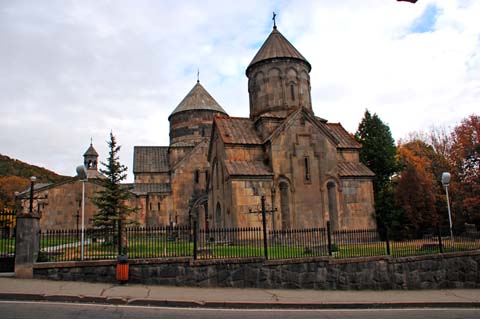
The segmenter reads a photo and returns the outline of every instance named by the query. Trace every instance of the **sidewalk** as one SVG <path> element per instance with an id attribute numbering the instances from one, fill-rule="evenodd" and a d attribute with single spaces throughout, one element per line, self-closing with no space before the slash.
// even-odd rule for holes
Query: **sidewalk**
<path id="1" fill-rule="evenodd" d="M 99 303 L 180 307 L 233 308 L 305 308 L 316 309 L 339 308 L 380 308 L 445 307 L 480 308 L 480 289 L 430 290 L 402 291 L 395 290 L 385 291 L 327 291 L 305 290 L 267 289 L 202 288 L 136 285 L 132 284 L 122 285 L 98 283 L 55 281 L 28 279 L 0 278 L 0 300 L 22 300 Z"/>

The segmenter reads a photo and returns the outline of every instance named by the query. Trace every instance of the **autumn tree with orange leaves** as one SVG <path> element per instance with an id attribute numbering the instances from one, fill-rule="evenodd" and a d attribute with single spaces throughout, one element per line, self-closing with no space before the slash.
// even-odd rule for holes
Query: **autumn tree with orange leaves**
<path id="1" fill-rule="evenodd" d="M 406 141 L 400 142 L 397 155 L 404 166 L 399 175 L 396 191 L 397 204 L 401 209 L 406 220 L 404 228 L 418 229 L 428 224 L 429 218 L 433 224 L 437 221 L 444 226 L 448 225 L 448 215 L 444 188 L 441 184 L 441 172 L 449 172 L 453 175 L 449 190 L 454 228 L 461 231 L 465 223 L 470 223 L 480 227 L 480 116 L 472 115 L 465 119 L 450 132 L 438 127 L 432 129 L 426 133 L 411 133 Z M 436 213 L 432 212 L 435 205 Z"/>
<path id="2" fill-rule="evenodd" d="M 449 161 L 451 165 L 453 177 L 451 186 L 455 196 L 452 198 L 457 214 L 460 213 L 465 221 L 480 226 L 480 116 L 476 115 L 471 115 L 463 120 L 453 131 L 451 135 L 451 146 L 449 154 Z"/>
<path id="3" fill-rule="evenodd" d="M 403 168 L 399 176 L 396 191 L 396 198 L 398 205 L 402 208 L 406 224 L 402 227 L 409 232 L 416 232 L 436 225 L 439 220 L 436 207 L 436 196 L 439 192 L 439 187 L 433 172 L 433 163 L 432 159 L 436 156 L 433 147 L 420 140 L 414 140 L 398 146 L 398 158 Z"/>
<path id="4" fill-rule="evenodd" d="M 6 208 L 15 208 L 15 192 L 23 191 L 27 189 L 30 183 L 29 179 L 21 177 L 15 176 L 8 176 L 4 177 L 0 177 L 0 210 Z"/>

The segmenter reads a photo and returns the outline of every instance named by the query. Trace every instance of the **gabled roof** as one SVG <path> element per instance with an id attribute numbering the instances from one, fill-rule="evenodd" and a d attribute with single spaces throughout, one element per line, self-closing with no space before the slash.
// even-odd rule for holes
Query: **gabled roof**
<path id="1" fill-rule="evenodd" d="M 247 74 L 250 67 L 255 64 L 262 61 L 278 58 L 288 58 L 300 60 L 304 62 L 308 65 L 309 70 L 311 69 L 311 65 L 295 47 L 274 27 L 272 31 L 259 50 L 247 68 Z"/>
<path id="2" fill-rule="evenodd" d="M 283 123 L 276 128 L 264 141 L 265 143 L 274 139 L 281 134 L 284 130 L 292 125 L 294 121 L 299 115 L 303 116 L 313 124 L 318 127 L 321 132 L 325 134 L 336 146 L 339 142 L 336 136 L 333 135 L 326 125 L 326 124 L 320 121 L 312 115 L 312 113 L 308 111 L 303 108 L 300 108 L 290 113 Z"/>
<path id="3" fill-rule="evenodd" d="M 351 149 L 360 149 L 362 145 L 358 143 L 349 132 L 346 131 L 340 123 L 326 123 L 326 124 L 330 131 L 337 139 L 339 141 L 338 148 Z"/>
<path id="4" fill-rule="evenodd" d="M 160 146 L 134 146 L 134 154 L 133 173 L 161 173 L 168 172 L 170 167 L 169 162 L 168 147 Z"/>
<path id="5" fill-rule="evenodd" d="M 270 168 L 261 161 L 239 161 L 225 160 L 224 162 L 227 173 L 231 176 L 272 176 L 274 175 Z"/>
<path id="6" fill-rule="evenodd" d="M 64 181 L 59 181 L 61 182 L 53 183 L 35 183 L 34 186 L 34 193 L 39 192 L 37 191 L 43 190 L 49 188 L 54 185 L 59 184 L 63 184 L 66 182 Z M 18 193 L 16 196 L 16 197 L 21 198 L 27 198 L 30 193 L 30 188 L 28 188 L 23 191 Z M 70 182 L 74 179 L 72 178 L 73 179 L 68 179 L 68 182 Z"/>
<path id="7" fill-rule="evenodd" d="M 93 169 L 87 169 L 87 179 L 106 179 L 107 177 L 98 171 L 99 170 Z"/>
<path id="8" fill-rule="evenodd" d="M 170 115 L 169 118 L 175 114 L 186 111 L 195 110 L 209 110 L 219 112 L 226 114 L 226 112 L 210 94 L 206 90 L 200 83 L 198 80 L 195 85 L 174 110 Z"/>
<path id="9" fill-rule="evenodd" d="M 339 163 L 338 164 L 338 172 L 339 176 L 344 177 L 372 177 L 376 175 L 366 166 L 362 163 L 358 162 L 341 162 Z"/>
<path id="10" fill-rule="evenodd" d="M 223 117 L 217 116 L 213 119 L 222 141 L 226 144 L 231 144 L 254 145 L 259 145 L 263 144 L 260 138 L 255 130 L 253 121 L 247 118 Z"/>
<path id="11" fill-rule="evenodd" d="M 179 160 L 175 163 L 171 163 L 171 167 L 170 168 L 173 174 L 179 167 L 186 165 L 188 166 L 190 163 L 191 158 L 195 153 L 200 151 L 201 153 L 201 149 L 208 143 L 208 139 L 204 139 L 197 144 L 191 147 L 184 147 L 189 150 L 187 151 L 186 151 L 180 160 Z"/>
<path id="12" fill-rule="evenodd" d="M 80 180 L 76 177 L 68 177 L 67 179 L 53 183 L 35 183 L 34 186 L 34 194 L 37 194 L 39 192 L 48 190 L 65 184 L 74 183 Z M 25 190 L 19 193 L 19 194 L 15 196 L 20 199 L 24 199 L 29 198 L 30 193 L 30 189 L 29 188 Z M 100 183 L 99 178 L 94 177 L 92 178 L 87 180 L 87 183 L 92 183 L 96 184 Z"/>

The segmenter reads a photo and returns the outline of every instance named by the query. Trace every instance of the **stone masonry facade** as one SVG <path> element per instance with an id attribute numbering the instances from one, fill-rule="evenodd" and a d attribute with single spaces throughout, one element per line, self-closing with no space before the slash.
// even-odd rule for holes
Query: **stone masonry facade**
<path id="1" fill-rule="evenodd" d="M 256 288 L 272 289 L 283 288 L 291 289 L 350 290 L 419 289 L 480 288 L 480 251 L 398 258 L 385 257 L 375 257 L 335 260 L 326 258 L 268 261 L 261 259 L 194 261 L 190 259 L 130 260 L 129 283 L 156 284 L 178 286 Z M 99 282 L 115 282 L 115 261 L 92 262 L 38 263 L 34 265 L 34 278 Z"/>

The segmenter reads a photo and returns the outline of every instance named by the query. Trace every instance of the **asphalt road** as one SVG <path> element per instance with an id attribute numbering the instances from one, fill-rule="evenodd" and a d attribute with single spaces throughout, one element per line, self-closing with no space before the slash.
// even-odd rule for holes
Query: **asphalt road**
<path id="1" fill-rule="evenodd" d="M 245 319 L 273 319 L 314 318 L 318 319 L 326 318 L 330 319 L 337 318 L 347 319 L 358 318 L 382 318 L 386 319 L 401 318 L 415 319 L 420 318 L 444 319 L 449 318 L 476 319 L 480 318 L 480 309 L 392 309 L 370 310 L 261 310 L 223 309 L 164 308 L 85 304 L 52 303 L 48 302 L 22 302 L 0 301 L 0 319 L 7 319 L 94 319 L 132 318 L 141 319 L 160 319 L 164 318 L 173 319 L 218 319 L 222 318 Z"/>

